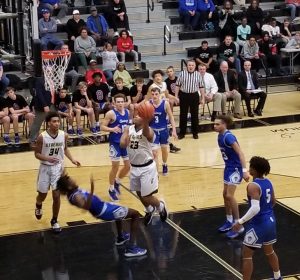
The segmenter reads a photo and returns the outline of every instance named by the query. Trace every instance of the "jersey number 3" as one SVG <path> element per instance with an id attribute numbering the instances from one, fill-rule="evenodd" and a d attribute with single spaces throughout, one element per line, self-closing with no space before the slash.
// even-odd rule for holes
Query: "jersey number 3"
<path id="1" fill-rule="evenodd" d="M 130 144 L 130 148 L 133 149 L 138 149 L 139 143 L 138 141 L 131 141 Z"/>
<path id="2" fill-rule="evenodd" d="M 59 148 L 51 148 L 49 152 L 49 156 L 58 155 L 59 151 Z"/>

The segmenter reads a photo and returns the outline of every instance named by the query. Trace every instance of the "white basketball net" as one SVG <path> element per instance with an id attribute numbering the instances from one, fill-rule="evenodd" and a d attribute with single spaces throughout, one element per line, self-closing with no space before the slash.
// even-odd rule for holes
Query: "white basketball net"
<path id="1" fill-rule="evenodd" d="M 70 60 L 71 54 L 70 52 L 52 51 L 43 51 L 42 54 L 42 66 L 44 74 L 45 80 L 45 89 L 50 91 L 52 92 L 64 86 L 65 71 L 66 71 L 68 64 Z"/>

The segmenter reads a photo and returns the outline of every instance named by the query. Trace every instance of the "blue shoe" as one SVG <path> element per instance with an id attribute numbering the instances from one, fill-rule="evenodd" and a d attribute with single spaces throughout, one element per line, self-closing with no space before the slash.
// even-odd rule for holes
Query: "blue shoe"
<path id="1" fill-rule="evenodd" d="M 20 138 L 17 134 L 14 138 L 15 143 L 14 144 L 15 146 L 19 146 L 20 144 Z"/>
<path id="2" fill-rule="evenodd" d="M 69 129 L 68 128 L 67 133 L 71 136 L 76 136 L 76 134 L 73 128 Z"/>
<path id="3" fill-rule="evenodd" d="M 77 129 L 77 135 L 80 137 L 84 136 L 83 135 L 82 129 Z"/>
<path id="4" fill-rule="evenodd" d="M 119 196 L 121 194 L 120 185 L 120 183 L 117 183 L 115 180 L 114 182 L 114 186 L 115 190 Z"/>
<path id="5" fill-rule="evenodd" d="M 230 230 L 231 230 L 231 229 L 233 225 L 233 223 L 232 223 L 227 220 L 226 221 L 221 227 L 218 228 L 219 233 L 220 232 L 226 232 Z"/>
<path id="6" fill-rule="evenodd" d="M 90 130 L 93 135 L 97 135 L 97 132 L 95 127 L 92 127 Z"/>
<path id="7" fill-rule="evenodd" d="M 117 195 L 116 190 L 111 190 L 113 191 L 109 190 L 109 195 L 111 200 L 114 202 L 119 200 Z"/>
<path id="8" fill-rule="evenodd" d="M 96 131 L 99 135 L 100 131 L 100 126 L 96 126 Z"/>
<path id="9" fill-rule="evenodd" d="M 231 230 L 226 233 L 226 235 L 229 239 L 233 239 L 236 238 L 244 232 L 244 228 L 245 227 L 241 228 L 238 232 Z"/>
<path id="10" fill-rule="evenodd" d="M 3 138 L 4 139 L 4 143 L 7 145 L 12 145 L 12 142 L 9 136 L 5 135 Z"/>
<path id="11" fill-rule="evenodd" d="M 147 250 L 142 248 L 140 248 L 136 246 L 132 245 L 133 246 L 128 246 L 125 251 L 124 256 L 127 257 L 137 257 L 142 256 L 147 254 Z"/>
<path id="12" fill-rule="evenodd" d="M 162 167 L 162 175 L 165 176 L 168 174 L 168 166 L 165 164 L 163 164 Z"/>
<path id="13" fill-rule="evenodd" d="M 123 231 L 122 236 L 118 237 L 117 238 L 115 242 L 115 245 L 119 246 L 124 244 L 125 243 L 130 240 L 130 233 L 124 232 Z"/>

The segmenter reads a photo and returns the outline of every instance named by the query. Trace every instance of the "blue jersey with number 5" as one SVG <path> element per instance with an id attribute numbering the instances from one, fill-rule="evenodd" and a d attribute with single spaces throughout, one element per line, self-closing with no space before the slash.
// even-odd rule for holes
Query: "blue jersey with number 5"
<path id="1" fill-rule="evenodd" d="M 230 131 L 226 130 L 224 134 L 219 133 L 218 138 L 218 144 L 226 167 L 232 167 L 241 168 L 241 166 L 242 166 L 240 161 L 239 156 L 234 150 L 231 146 L 236 142 L 238 143 L 236 138 Z"/>
<path id="2" fill-rule="evenodd" d="M 162 100 L 159 106 L 157 107 L 155 107 L 154 117 L 152 121 L 150 122 L 149 126 L 154 129 L 158 129 L 167 128 L 168 123 L 167 119 L 166 106 L 165 100 Z M 153 101 L 151 99 L 150 101 L 153 105 Z"/>
<path id="3" fill-rule="evenodd" d="M 124 111 L 124 113 L 123 115 L 118 111 L 114 109 L 113 110 L 113 111 L 115 115 L 115 121 L 109 124 L 108 127 L 112 128 L 116 126 L 119 126 L 121 130 L 121 132 L 119 133 L 111 132 L 109 135 L 109 142 L 112 143 L 120 143 L 120 139 L 124 130 L 125 127 L 129 125 L 129 112 L 126 108 Z"/>
<path id="4" fill-rule="evenodd" d="M 251 223 L 260 223 L 267 219 L 274 216 L 273 215 L 273 204 L 272 200 L 273 188 L 271 181 L 266 178 L 257 178 L 253 180 L 253 183 L 257 185 L 260 189 L 261 196 L 260 197 L 260 210 L 257 215 L 256 215 L 252 218 Z M 249 202 L 251 207 L 251 199 L 252 198 L 248 197 Z"/>

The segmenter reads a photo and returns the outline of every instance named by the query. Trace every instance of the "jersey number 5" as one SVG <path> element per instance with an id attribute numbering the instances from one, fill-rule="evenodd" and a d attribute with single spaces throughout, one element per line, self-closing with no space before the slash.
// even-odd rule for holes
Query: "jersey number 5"
<path id="1" fill-rule="evenodd" d="M 51 148 L 49 154 L 49 156 L 58 155 L 59 151 L 59 148 Z"/>
<path id="2" fill-rule="evenodd" d="M 131 141 L 130 144 L 130 148 L 133 149 L 138 149 L 139 143 L 138 141 Z"/>
<path id="3" fill-rule="evenodd" d="M 266 199 L 268 204 L 271 200 L 271 192 L 270 194 L 271 190 L 272 189 L 266 189 Z"/>

